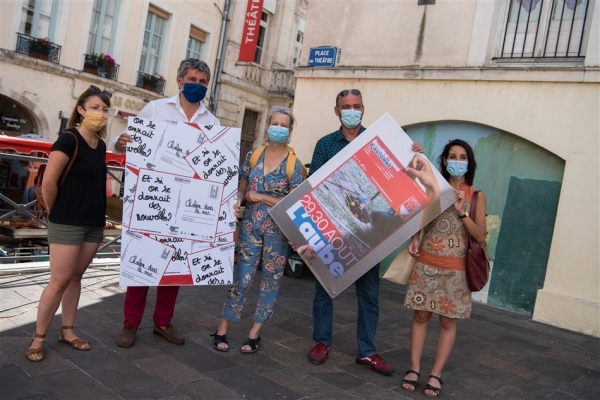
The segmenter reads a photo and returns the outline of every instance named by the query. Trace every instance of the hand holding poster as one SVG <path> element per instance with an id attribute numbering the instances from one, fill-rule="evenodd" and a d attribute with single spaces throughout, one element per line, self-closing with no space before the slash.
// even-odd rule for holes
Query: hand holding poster
<path id="1" fill-rule="evenodd" d="M 455 192 L 425 157 L 411 151 L 411 140 L 390 115 L 386 114 L 365 131 L 272 209 L 270 213 L 280 228 L 297 247 L 310 243 L 317 256 L 312 260 L 304 259 L 317 278 L 333 298 L 399 246 L 456 200 Z"/>
<path id="2" fill-rule="evenodd" d="M 152 286 L 169 284 L 184 285 L 231 284 L 234 250 L 235 215 L 232 209 L 236 199 L 240 141 L 240 129 L 211 126 L 202 127 L 174 121 L 159 121 L 130 117 L 127 131 L 133 140 L 127 147 L 124 193 L 123 224 L 121 271 L 120 284 L 126 286 Z M 199 166 L 192 162 L 199 153 L 204 155 Z"/>

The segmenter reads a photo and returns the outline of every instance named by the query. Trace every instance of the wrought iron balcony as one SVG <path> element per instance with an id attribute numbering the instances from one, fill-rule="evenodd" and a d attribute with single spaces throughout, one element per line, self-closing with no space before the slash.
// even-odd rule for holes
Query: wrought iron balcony
<path id="1" fill-rule="evenodd" d="M 150 75 L 142 72 L 138 72 L 137 82 L 136 83 L 136 87 L 138 87 L 155 92 L 160 94 L 164 94 L 165 85 L 166 81 L 162 76 L 156 74 L 154 75 Z"/>
<path id="2" fill-rule="evenodd" d="M 55 44 L 48 40 L 45 40 L 41 38 L 36 38 L 26 34 L 21 33 L 17 33 L 18 37 L 17 38 L 16 52 L 27 55 L 31 57 L 40 59 L 58 64 L 60 63 L 61 46 Z"/>
<path id="3" fill-rule="evenodd" d="M 85 54 L 85 57 L 83 71 L 87 73 L 93 74 L 98 76 L 114 80 L 118 80 L 118 76 L 120 64 L 112 63 L 103 59 L 98 56 Z"/>

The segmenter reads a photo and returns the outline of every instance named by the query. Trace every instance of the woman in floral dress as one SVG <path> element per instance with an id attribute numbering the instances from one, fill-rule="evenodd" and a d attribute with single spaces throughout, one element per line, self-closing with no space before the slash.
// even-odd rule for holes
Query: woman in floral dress
<path id="1" fill-rule="evenodd" d="M 267 127 L 268 143 L 253 168 L 250 162 L 254 150 L 248 153 L 240 171 L 241 178 L 238 193 L 238 200 L 234 211 L 239 212 L 242 201 L 247 200 L 239 231 L 238 244 L 238 259 L 233 278 L 234 282 L 228 293 L 223 309 L 221 322 L 214 336 L 213 347 L 220 351 L 229 351 L 226 334 L 229 323 L 240 320 L 241 312 L 258 266 L 262 261 L 262 279 L 260 285 L 260 295 L 254 316 L 254 324 L 247 339 L 239 350 L 243 353 L 255 353 L 261 345 L 260 330 L 263 324 L 272 317 L 274 305 L 290 250 L 289 242 L 269 215 L 268 211 L 303 181 L 301 161 L 296 158 L 293 174 L 289 178 L 286 171 L 289 153 L 286 147 L 294 124 L 294 117 L 289 109 L 276 107 L 268 119 Z"/>
<path id="2" fill-rule="evenodd" d="M 476 215 L 469 214 L 472 195 L 475 190 L 472 186 L 475 174 L 476 166 L 473 150 L 469 144 L 461 140 L 456 139 L 447 144 L 438 160 L 442 174 L 454 189 L 457 196 L 456 202 L 426 226 L 421 243 L 419 243 L 419 233 L 414 235 L 408 248 L 410 254 L 416 258 L 409 280 L 404 304 L 414 310 L 410 334 L 410 368 L 402 382 L 402 388 L 411 392 L 415 390 L 420 373 L 420 361 L 426 337 L 428 324 L 433 313 L 439 314 L 440 328 L 435 359 L 424 393 L 427 397 L 438 397 L 441 393 L 442 382 L 441 377 L 443 368 L 451 353 L 455 341 L 457 320 L 470 317 L 471 310 L 471 293 L 468 288 L 465 271 L 467 243 L 469 235 L 479 242 L 484 241 L 487 235 L 486 222 L 486 198 L 481 191 L 478 196 Z"/>

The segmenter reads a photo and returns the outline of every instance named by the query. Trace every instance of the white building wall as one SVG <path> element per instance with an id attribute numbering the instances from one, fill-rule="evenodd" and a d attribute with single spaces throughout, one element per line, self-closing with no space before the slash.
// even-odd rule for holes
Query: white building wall
<path id="1" fill-rule="evenodd" d="M 56 16 L 56 29 L 52 41 L 62 47 L 59 65 L 42 61 L 15 52 L 23 2 L 19 0 L 14 2 L 0 2 L 0 93 L 18 101 L 22 98 L 29 99 L 36 105 L 36 111 L 31 110 L 33 118 L 41 122 L 36 133 L 54 140 L 60 128 L 59 112 L 68 117 L 78 97 L 90 84 L 113 89 L 113 112 L 109 124 L 109 138 L 119 134 L 126 126 L 126 119 L 116 114 L 119 110 L 136 114 L 148 101 L 167 96 L 174 96 L 178 91 L 175 80 L 179 64 L 185 57 L 191 24 L 207 32 L 202 58 L 214 71 L 222 18 L 218 8 L 223 8 L 224 0 L 213 2 L 184 2 L 172 0 L 159 0 L 145 1 L 119 0 L 119 12 L 112 56 L 120 67 L 117 81 L 82 72 L 91 20 L 93 1 L 59 1 Z M 166 81 L 164 95 L 135 87 L 137 79 L 145 25 L 150 5 L 156 6 L 169 14 L 166 26 L 159 71 Z"/>
<path id="2" fill-rule="evenodd" d="M 600 261 L 598 252 L 599 234 L 600 175 L 599 154 L 600 71 L 598 67 L 600 6 L 594 0 L 588 17 L 590 29 L 584 59 L 497 62 L 507 10 L 507 1 L 473 0 L 441 2 L 431 6 L 419 6 L 412 0 L 391 2 L 350 0 L 343 2 L 313 2 L 309 4 L 301 65 L 296 71 L 297 83 L 294 110 L 299 122 L 292 143 L 303 162 L 310 162 L 315 142 L 324 135 L 339 128 L 339 120 L 334 116 L 335 96 L 342 89 L 357 88 L 362 91 L 365 104 L 364 126 L 368 126 L 387 111 L 402 125 L 452 120 L 473 122 L 490 126 L 515 134 L 544 148 L 565 160 L 564 174 L 544 286 L 538 293 L 533 315 L 535 319 L 600 337 Z M 306 68 L 310 46 L 336 46 L 342 50 L 336 68 Z"/>

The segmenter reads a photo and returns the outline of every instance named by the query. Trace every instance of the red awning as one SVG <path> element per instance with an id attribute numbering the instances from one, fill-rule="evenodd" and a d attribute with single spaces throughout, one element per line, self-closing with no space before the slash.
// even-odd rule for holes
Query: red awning
<path id="1" fill-rule="evenodd" d="M 8 152 L 12 151 L 21 154 L 39 157 L 48 158 L 52 146 L 54 142 L 50 141 L 23 139 L 7 136 L 0 136 L 0 152 Z M 125 167 L 125 155 L 121 154 L 117 154 L 107 151 L 106 156 L 106 161 L 107 165 Z"/>
<path id="2" fill-rule="evenodd" d="M 125 118 L 127 118 L 131 116 L 135 116 L 137 115 L 136 113 L 132 113 L 120 110 L 119 109 L 117 114 Z"/>

